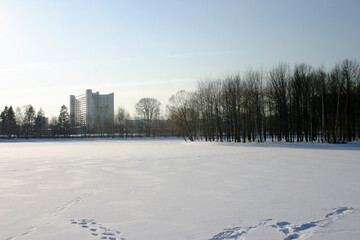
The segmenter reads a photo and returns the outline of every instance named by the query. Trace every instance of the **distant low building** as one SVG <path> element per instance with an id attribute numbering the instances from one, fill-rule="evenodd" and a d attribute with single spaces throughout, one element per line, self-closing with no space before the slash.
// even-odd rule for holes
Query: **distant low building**
<path id="1" fill-rule="evenodd" d="M 97 129 L 99 130 L 106 129 L 107 126 L 113 125 L 114 121 L 114 93 L 106 94 L 99 94 L 99 92 L 93 93 L 91 89 L 89 89 L 82 95 L 78 96 L 70 95 L 70 122 L 72 127 L 86 127 L 90 129 Z"/>

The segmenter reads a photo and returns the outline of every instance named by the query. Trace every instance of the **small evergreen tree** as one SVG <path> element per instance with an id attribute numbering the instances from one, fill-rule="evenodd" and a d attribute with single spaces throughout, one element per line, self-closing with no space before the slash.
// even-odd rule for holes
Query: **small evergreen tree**
<path id="1" fill-rule="evenodd" d="M 2 111 L 0 116 L 1 120 L 1 132 L 4 136 L 6 134 L 7 126 L 7 118 L 8 108 L 6 105 L 3 111 Z"/>
<path id="2" fill-rule="evenodd" d="M 15 114 L 11 105 L 9 108 L 6 106 L 1 114 L 1 124 L 2 134 L 3 134 L 9 137 L 9 138 L 16 133 L 16 127 L 17 127 L 15 118 Z"/>
<path id="3" fill-rule="evenodd" d="M 37 135 L 37 136 L 41 137 L 43 133 L 43 131 L 45 127 L 46 122 L 44 113 L 42 109 L 40 109 L 37 114 L 35 120 L 35 131 Z"/>
<path id="4" fill-rule="evenodd" d="M 7 124 L 8 130 L 7 134 L 9 137 L 9 139 L 12 135 L 16 134 L 17 128 L 15 116 L 15 111 L 14 113 L 13 108 L 11 105 L 8 110 L 7 119 Z"/>
<path id="5" fill-rule="evenodd" d="M 58 120 L 58 128 L 59 134 L 63 136 L 67 136 L 69 134 L 70 130 L 70 119 L 67 107 L 64 105 L 62 105 L 61 108 Z"/>
<path id="6" fill-rule="evenodd" d="M 29 105 L 25 107 L 25 113 L 23 123 L 24 132 L 26 137 L 28 137 L 32 134 L 34 129 L 36 115 L 35 117 L 35 111 L 32 105 Z"/>

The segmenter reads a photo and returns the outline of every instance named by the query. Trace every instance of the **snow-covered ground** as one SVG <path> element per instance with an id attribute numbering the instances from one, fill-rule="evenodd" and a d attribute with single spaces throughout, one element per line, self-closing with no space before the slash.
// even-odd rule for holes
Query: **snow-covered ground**
<path id="1" fill-rule="evenodd" d="M 345 145 L 268 143 L 264 144 L 188 143 L 178 139 L 166 140 L 84 140 L 42 141 L 4 141 L 0 143 L 0 239 L 86 239 L 171 240 L 268 239 L 317 239 L 359 239 L 360 233 L 360 144 L 354 143 Z"/>

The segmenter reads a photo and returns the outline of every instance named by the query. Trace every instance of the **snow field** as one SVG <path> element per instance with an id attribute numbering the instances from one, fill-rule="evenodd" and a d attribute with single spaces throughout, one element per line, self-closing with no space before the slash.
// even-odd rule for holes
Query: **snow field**
<path id="1" fill-rule="evenodd" d="M 360 234 L 360 143 L 340 145 L 268 143 L 264 144 L 186 143 L 179 139 L 155 140 L 116 140 L 10 141 L 0 142 L 0 239 L 100 239 L 153 240 L 252 239 L 357 239 Z"/>

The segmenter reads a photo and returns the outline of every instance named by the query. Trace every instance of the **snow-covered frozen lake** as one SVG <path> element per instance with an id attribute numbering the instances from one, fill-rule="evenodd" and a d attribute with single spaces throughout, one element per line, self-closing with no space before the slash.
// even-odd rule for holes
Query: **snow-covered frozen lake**
<path id="1" fill-rule="evenodd" d="M 0 146 L 0 239 L 74 239 L 179 240 L 265 239 L 269 240 L 310 239 L 359 239 L 360 233 L 360 143 L 353 143 L 345 145 L 311 144 L 271 144 L 187 143 L 178 139 L 164 140 L 74 140 L 52 141 L 1 141 Z"/>

